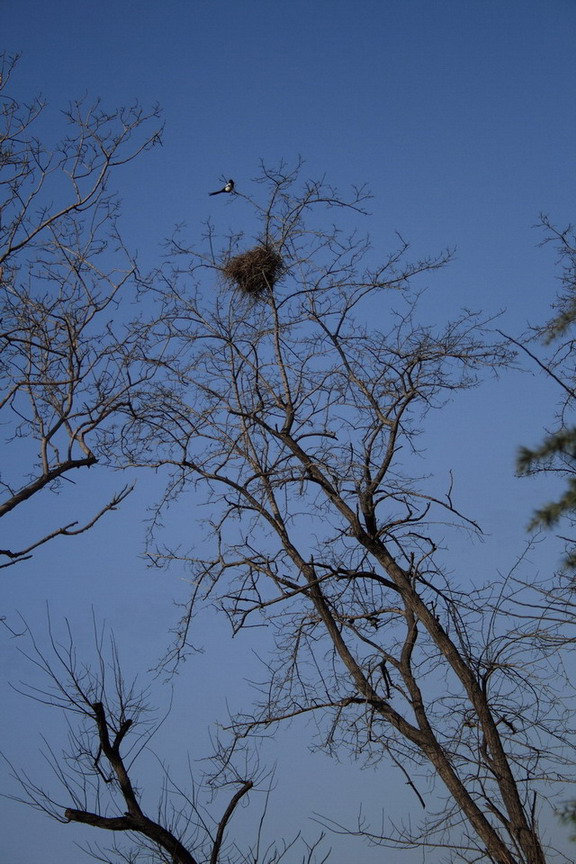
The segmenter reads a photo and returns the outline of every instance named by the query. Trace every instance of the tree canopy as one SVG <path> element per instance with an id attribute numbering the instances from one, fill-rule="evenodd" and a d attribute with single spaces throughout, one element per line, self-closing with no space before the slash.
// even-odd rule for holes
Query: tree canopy
<path id="1" fill-rule="evenodd" d="M 282 860 L 291 844 L 261 850 L 258 839 L 246 854 L 222 841 L 238 804 L 253 790 L 254 778 L 233 768 L 244 743 L 297 718 L 314 718 L 318 745 L 335 755 L 346 754 L 402 776 L 413 794 L 413 809 L 403 823 L 340 825 L 324 815 L 325 826 L 400 850 L 419 848 L 441 860 L 511 864 L 544 864 L 558 859 L 538 827 L 541 811 L 574 775 L 573 690 L 560 659 L 573 642 L 574 607 L 562 573 L 529 585 L 516 568 L 473 585 L 464 566 L 449 566 L 450 538 L 479 535 L 479 526 L 459 505 L 450 472 L 435 474 L 423 460 L 421 443 L 431 414 L 511 363 L 510 342 L 495 335 L 490 319 L 466 309 L 446 321 L 429 320 L 421 308 L 421 279 L 449 263 L 450 251 L 414 260 L 404 239 L 385 254 L 349 224 L 364 215 L 368 192 L 360 187 L 346 196 L 323 180 L 303 180 L 303 165 L 262 166 L 252 188 L 226 196 L 244 229 L 222 236 L 210 222 L 195 246 L 181 230 L 167 243 L 165 262 L 144 277 L 120 238 L 115 200 L 106 189 L 109 173 L 157 142 L 156 112 L 72 107 L 70 137 L 50 155 L 26 131 L 41 107 L 25 110 L 8 100 L 2 150 L 7 179 L 1 242 L 5 392 L 3 402 L 10 446 L 36 448 L 17 480 L 3 476 L 6 515 L 75 469 L 103 463 L 119 469 L 152 470 L 167 480 L 149 525 L 147 555 L 153 566 L 183 566 L 192 590 L 162 671 L 174 673 L 193 642 L 195 620 L 209 605 L 225 615 L 235 636 L 257 624 L 272 636 L 263 650 L 257 698 L 230 719 L 228 739 L 216 742 L 221 784 L 234 786 L 223 814 L 208 818 L 194 795 L 173 815 L 170 781 L 162 789 L 158 816 L 149 816 L 133 774 L 133 759 L 151 739 L 142 694 L 125 682 L 113 641 L 108 658 L 97 626 L 95 666 L 78 661 L 73 639 L 48 638 L 51 661 L 30 633 L 32 662 L 48 677 L 49 688 L 28 693 L 71 715 L 70 749 L 49 754 L 68 800 L 63 801 L 15 769 L 25 800 L 59 819 L 130 835 L 137 847 L 121 856 L 182 864 Z M 21 560 L 56 535 L 84 531 L 127 496 L 125 488 L 86 522 L 42 531 L 24 547 L 3 550 L 7 565 Z M 186 508 L 191 496 L 205 508 L 204 531 L 172 539 L 163 532 L 169 506 Z M 53 175 L 65 182 L 65 201 L 53 207 L 42 196 Z M 568 298 L 547 332 L 555 336 L 566 330 L 574 298 Z M 118 303 L 128 282 L 143 305 L 131 316 Z M 568 440 L 545 455 L 569 456 Z M 523 463 L 531 469 L 544 457 L 535 450 Z M 308 844 L 304 860 L 315 861 L 317 844 Z M 570 265 L 573 247 L 560 235 Z"/>

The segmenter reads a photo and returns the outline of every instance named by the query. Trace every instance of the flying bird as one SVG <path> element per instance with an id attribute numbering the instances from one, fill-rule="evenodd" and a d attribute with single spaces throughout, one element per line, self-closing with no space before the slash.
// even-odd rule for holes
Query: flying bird
<path id="1" fill-rule="evenodd" d="M 234 192 L 234 186 L 235 188 L 234 180 L 230 178 L 223 188 L 214 192 L 208 194 L 211 196 L 216 195 L 224 193 L 230 193 Z"/>

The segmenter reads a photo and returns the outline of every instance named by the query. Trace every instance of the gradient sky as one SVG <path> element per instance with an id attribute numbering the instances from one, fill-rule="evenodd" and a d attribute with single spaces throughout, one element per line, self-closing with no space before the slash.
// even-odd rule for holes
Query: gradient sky
<path id="1" fill-rule="evenodd" d="M 117 176 L 125 233 L 147 264 L 157 260 L 159 244 L 179 222 L 194 241 L 208 216 L 222 229 L 237 228 L 234 202 L 206 197 L 223 174 L 247 192 L 260 163 L 304 158 L 307 175 L 325 177 L 343 190 L 367 182 L 374 195 L 369 218 L 358 224 L 386 254 L 397 230 L 410 241 L 416 258 L 455 246 L 456 258 L 447 270 L 429 279 L 428 312 L 439 320 L 467 307 L 502 314 L 501 327 L 516 335 L 547 317 L 556 287 L 553 250 L 537 248 L 541 237 L 534 227 L 542 210 L 561 226 L 575 219 L 576 165 L 576 5 L 573 0 L 305 0 L 168 0 L 164 4 L 132 0 L 0 0 L 0 26 L 6 50 L 22 52 L 12 95 L 25 100 L 41 93 L 50 105 L 42 121 L 44 134 L 55 137 L 63 126 L 59 109 L 78 96 L 102 97 L 106 105 L 160 103 L 166 119 L 165 143 Z M 149 668 L 166 644 L 166 631 L 176 616 L 172 601 L 186 596 L 186 574 L 147 571 L 141 555 L 146 504 L 158 494 L 160 478 L 143 477 L 133 498 L 86 536 L 45 546 L 30 562 L 3 571 L 3 613 L 11 620 L 18 609 L 33 627 L 41 627 L 48 600 L 56 623 L 66 615 L 86 643 L 92 607 L 116 629 L 123 655 L 133 670 Z M 485 543 L 455 549 L 454 567 L 464 567 L 473 581 L 510 566 L 525 543 L 525 526 L 535 498 L 550 489 L 545 481 L 520 481 L 513 476 L 517 444 L 536 442 L 552 412 L 556 393 L 534 375 L 511 373 L 479 390 L 466 394 L 432 421 L 425 470 L 455 472 L 464 508 L 487 532 Z M 271 829 L 288 837 L 301 829 L 310 837 L 318 830 L 307 819 L 315 810 L 352 822 L 361 805 L 377 822 L 381 808 L 401 813 L 403 779 L 386 771 L 364 770 L 308 752 L 313 730 L 294 726 L 263 748 L 263 758 L 278 762 L 277 789 L 270 810 Z M 210 724 L 251 698 L 245 680 L 257 677 L 258 634 L 231 646 L 224 623 L 211 620 L 200 626 L 196 640 L 206 651 L 191 661 L 177 682 L 174 709 L 156 748 L 176 764 L 190 748 L 194 759 L 208 753 Z M 0 858 L 8 864 L 75 863 L 83 859 L 73 844 L 87 832 L 55 824 L 11 802 L 3 802 Z M 6 682 L 28 675 L 12 640 L 3 653 L 0 685 L 3 694 L 2 749 L 14 762 L 34 768 L 42 731 L 51 736 L 62 724 L 8 690 Z M 331 864 L 353 861 L 420 864 L 423 854 L 371 851 L 334 836 Z M 90 472 L 60 507 L 85 506 L 124 480 Z M 534 550 L 530 567 L 551 568 L 559 551 L 551 540 Z M 34 500 L 12 529 L 25 531 L 42 518 L 47 501 Z M 185 530 L 195 531 L 191 516 Z"/>

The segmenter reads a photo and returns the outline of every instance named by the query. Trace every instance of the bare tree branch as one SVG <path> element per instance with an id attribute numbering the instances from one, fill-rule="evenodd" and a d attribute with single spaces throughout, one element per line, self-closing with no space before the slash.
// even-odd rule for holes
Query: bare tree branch
<path id="1" fill-rule="evenodd" d="M 34 125 L 46 106 L 37 100 L 29 108 L 7 95 L 14 60 L 4 56 L 0 93 L 0 333 L 2 388 L 0 392 L 0 415 L 6 443 L 18 457 L 4 462 L 0 479 L 0 517 L 8 515 L 37 495 L 60 488 L 63 480 L 110 457 L 109 447 L 118 415 L 127 410 L 146 386 L 152 367 L 143 368 L 142 358 L 150 355 L 142 324 L 126 328 L 112 320 L 128 287 L 142 281 L 136 261 L 123 242 L 118 228 L 119 202 L 108 189 L 114 172 L 160 141 L 159 111 L 144 112 L 139 105 L 108 112 L 100 104 L 74 103 L 67 111 L 68 128 L 59 146 L 47 152 L 35 135 Z M 89 529 L 102 515 L 115 509 L 129 493 L 126 485 L 76 531 L 77 518 L 56 529 L 48 527 L 21 550 L 3 549 L 4 567 L 28 559 L 34 550 L 58 536 L 69 536 Z"/>
<path id="2" fill-rule="evenodd" d="M 246 853 L 228 838 L 231 821 L 240 803 L 262 778 L 243 779 L 230 760 L 224 765 L 216 759 L 219 771 L 205 782 L 207 799 L 231 786 L 238 787 L 228 800 L 221 818 L 213 818 L 196 792 L 190 793 L 177 784 L 174 774 L 162 764 L 164 784 L 160 791 L 158 816 L 152 819 L 144 810 L 141 792 L 135 779 L 135 763 L 149 748 L 151 739 L 166 718 L 155 720 L 146 701 L 146 692 L 125 679 L 114 639 L 107 637 L 106 630 L 94 622 L 95 662 L 90 666 L 78 657 L 76 644 L 70 625 L 66 625 L 64 638 L 58 636 L 49 620 L 49 651 L 45 651 L 27 627 L 18 636 L 28 639 L 28 647 L 21 652 L 45 677 L 45 687 L 20 685 L 18 691 L 36 701 L 69 713 L 75 721 L 69 725 L 68 750 L 59 752 L 46 742 L 48 760 L 69 804 L 63 805 L 59 798 L 36 783 L 29 775 L 6 760 L 22 793 L 13 797 L 65 823 L 73 822 L 121 835 L 126 834 L 133 847 L 126 860 L 135 860 L 140 851 L 150 851 L 154 861 L 187 864 L 254 861 L 269 864 L 280 861 L 296 841 L 270 845 L 262 855 L 260 849 L 263 813 L 256 841 Z M 313 864 L 318 842 L 308 846 L 305 860 Z"/>
<path id="3" fill-rule="evenodd" d="M 298 175 L 282 166 L 264 171 L 260 182 L 269 190 L 268 204 L 254 202 L 262 233 L 256 242 L 282 255 L 282 277 L 256 299 L 244 297 L 227 278 L 226 262 L 246 248 L 241 234 L 228 238 L 219 259 L 213 228 L 207 227 L 208 253 L 195 253 L 179 236 L 175 241 L 173 270 L 165 276 L 163 381 L 144 412 L 128 417 L 123 439 L 127 461 L 136 466 L 165 467 L 171 476 L 151 528 L 149 556 L 159 566 L 188 561 L 194 588 L 171 660 L 183 653 L 195 611 L 206 601 L 223 610 L 237 633 L 256 619 L 275 630 L 278 657 L 266 660 L 267 680 L 260 703 L 234 721 L 238 736 L 311 711 L 324 727 L 327 750 L 346 747 L 372 761 L 390 758 L 415 790 L 420 814 L 411 837 L 500 864 L 545 864 L 535 813 L 543 776 L 551 783 L 569 775 L 554 747 L 540 746 L 539 735 L 554 741 L 568 762 L 574 731 L 560 700 L 546 685 L 546 675 L 509 615 L 514 588 L 507 578 L 491 579 L 482 592 L 445 575 L 441 563 L 449 532 L 479 533 L 479 526 L 457 507 L 454 477 L 423 476 L 419 442 L 428 414 L 512 360 L 508 348 L 488 335 L 493 323 L 467 310 L 441 326 L 422 324 L 413 280 L 446 264 L 449 254 L 406 263 L 406 242 L 377 266 L 368 242 L 335 226 L 321 229 L 315 207 L 357 208 L 356 196 L 347 201 L 319 182 L 296 187 Z M 160 546 L 161 511 L 192 486 L 205 494 L 213 555 Z M 448 796 L 441 816 L 424 813 L 416 780 L 421 774 Z M 221 280 L 219 290 L 193 290 L 189 282 L 210 275 Z M 395 833 L 400 848 L 413 841 L 404 830 Z"/>

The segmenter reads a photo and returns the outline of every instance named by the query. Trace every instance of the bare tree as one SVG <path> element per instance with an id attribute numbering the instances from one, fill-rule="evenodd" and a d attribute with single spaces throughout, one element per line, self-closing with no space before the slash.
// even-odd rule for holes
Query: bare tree
<path id="1" fill-rule="evenodd" d="M 324 864 L 329 854 L 318 857 L 323 835 L 311 843 L 302 842 L 299 835 L 290 841 L 275 841 L 265 846 L 263 828 L 267 799 L 255 829 L 256 840 L 243 849 L 243 843 L 228 837 L 231 821 L 251 791 L 260 785 L 264 792 L 270 776 L 259 770 L 256 761 L 245 757 L 242 772 L 235 767 L 234 760 L 214 758 L 211 772 L 204 772 L 203 782 L 197 783 L 190 762 L 187 786 L 156 756 L 155 761 L 161 781 L 153 817 L 143 801 L 153 799 L 155 790 L 138 785 L 135 766 L 152 755 L 151 741 L 169 715 L 169 709 L 160 718 L 149 704 L 149 689 L 125 678 L 114 638 L 94 621 L 95 658 L 91 664 L 79 658 L 77 645 L 68 621 L 62 637 L 56 636 L 49 621 L 49 649 L 42 648 L 27 626 L 17 635 L 28 643 L 21 653 L 41 672 L 41 685 L 19 685 L 17 689 L 27 697 L 61 711 L 69 717 L 67 743 L 61 750 L 49 741 L 45 755 L 61 790 L 51 793 L 24 770 L 7 761 L 20 792 L 12 797 L 65 824 L 78 823 L 108 832 L 116 838 L 126 838 L 127 845 L 115 839 L 109 849 L 90 843 L 84 848 L 93 859 L 108 864 L 145 860 L 159 864 L 259 864 L 278 864 L 303 844 L 302 864 Z M 146 772 L 150 784 L 150 766 Z"/>
<path id="2" fill-rule="evenodd" d="M 0 516 L 6 516 L 41 491 L 61 488 L 63 481 L 98 462 L 119 409 L 128 407 L 151 370 L 140 362 L 146 352 L 142 330 L 135 325 L 128 330 L 112 319 L 122 317 L 118 302 L 128 286 L 139 281 L 136 261 L 123 242 L 118 229 L 118 200 L 108 189 L 113 173 L 161 140 L 157 109 L 147 115 L 138 105 L 108 113 L 100 103 L 74 102 L 65 113 L 69 131 L 55 148 L 45 148 L 35 135 L 46 107 L 39 99 L 24 105 L 8 94 L 14 59 L 3 57 L 0 82 L 0 336 L 2 384 L 0 410 L 4 438 L 9 442 L 13 459 L 4 461 L 0 481 L 4 495 L 0 505 Z M 88 529 L 106 512 L 115 508 L 131 490 L 125 486 L 83 524 L 76 518 L 56 528 L 41 528 L 22 547 L 0 549 L 1 567 L 29 558 L 34 549 L 56 536 L 76 534 Z"/>
<path id="3" fill-rule="evenodd" d="M 160 508 L 193 486 L 208 507 L 207 552 L 151 544 L 150 557 L 159 566 L 176 559 L 191 566 L 194 590 L 179 630 L 173 660 L 184 650 L 194 612 L 209 600 L 225 611 L 237 633 L 257 618 L 276 630 L 277 656 L 266 659 L 262 701 L 234 723 L 237 735 L 246 735 L 291 717 L 315 715 L 329 751 L 346 748 L 373 761 L 390 760 L 413 790 L 422 818 L 375 832 L 361 829 L 373 841 L 405 848 L 415 845 L 443 850 L 450 859 L 505 864 L 543 864 L 547 859 L 538 832 L 538 810 L 553 781 L 567 775 L 573 729 L 550 681 L 547 654 L 535 655 L 518 622 L 509 620 L 513 582 L 493 579 L 482 592 L 444 571 L 451 530 L 478 532 L 476 524 L 458 511 L 452 479 L 437 480 L 417 449 L 427 415 L 510 359 L 505 348 L 488 340 L 481 316 L 465 311 L 453 321 L 430 325 L 420 321 L 414 278 L 444 266 L 450 254 L 407 264 L 405 242 L 378 264 L 370 245 L 351 229 L 325 228 L 328 217 L 362 212 L 366 195 L 359 189 L 346 201 L 322 181 L 298 185 L 297 173 L 282 166 L 259 177 L 269 196 L 263 205 L 238 194 L 232 202 L 240 220 L 255 212 L 261 223 L 256 241 L 237 232 L 217 254 L 218 237 L 208 225 L 205 254 L 189 249 L 181 237 L 174 239 L 174 269 L 166 278 L 163 333 L 170 342 L 162 382 L 143 414 L 127 416 L 123 440 L 128 464 L 167 467 L 172 474 Z M 445 800 L 439 814 L 426 816 L 423 776 Z"/>

